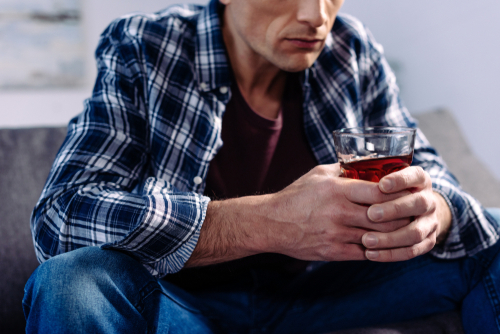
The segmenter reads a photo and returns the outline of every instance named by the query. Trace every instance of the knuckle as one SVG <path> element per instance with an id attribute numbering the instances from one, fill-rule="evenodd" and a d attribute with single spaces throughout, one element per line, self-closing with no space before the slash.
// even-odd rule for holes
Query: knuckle
<path id="1" fill-rule="evenodd" d="M 387 195 L 381 192 L 379 187 L 378 184 L 374 183 L 372 186 L 370 183 L 368 190 L 369 188 L 369 195 L 373 198 L 380 203 L 386 200 Z"/>
<path id="2" fill-rule="evenodd" d="M 386 247 L 384 246 L 393 245 L 394 243 L 394 239 L 392 234 L 390 233 L 384 234 L 386 233 L 378 234 L 376 233 L 377 236 L 379 240 L 377 247 L 382 248 Z"/>
<path id="3" fill-rule="evenodd" d="M 312 169 L 316 172 L 321 173 L 319 172 L 324 172 L 326 169 L 325 165 L 318 165 L 316 166 Z"/>
<path id="4" fill-rule="evenodd" d="M 406 248 L 406 252 L 409 260 L 410 259 L 411 259 L 418 256 L 420 254 L 419 250 L 417 246 L 413 246 Z"/>
<path id="5" fill-rule="evenodd" d="M 437 234 L 435 231 L 433 234 L 432 232 L 431 243 L 431 249 L 436 245 L 437 241 Z"/>
<path id="6" fill-rule="evenodd" d="M 432 180 L 428 172 L 425 171 L 426 178 L 425 182 L 425 186 L 430 187 L 428 188 L 432 188 Z"/>
<path id="7" fill-rule="evenodd" d="M 404 176 L 404 183 L 406 187 L 409 187 L 411 183 L 412 185 L 412 180 L 413 176 L 410 174 L 409 173 L 405 173 Z"/>
<path id="8" fill-rule="evenodd" d="M 406 206 L 404 204 L 396 202 L 395 204 L 394 202 L 393 208 L 395 215 L 399 217 L 404 214 Z"/>
<path id="9" fill-rule="evenodd" d="M 340 259 L 344 259 L 348 257 L 348 252 L 347 245 L 345 244 L 337 244 L 336 246 L 332 247 L 327 247 L 323 252 L 323 258 L 329 261 L 334 261 Z"/>
<path id="10" fill-rule="evenodd" d="M 312 174 L 320 175 L 324 175 L 328 174 L 328 167 L 325 165 L 317 165 L 311 170 Z"/>
<path id="11" fill-rule="evenodd" d="M 332 251 L 327 247 L 320 247 L 316 252 L 317 255 L 320 259 L 325 260 L 330 260 Z"/>
<path id="12" fill-rule="evenodd" d="M 430 237 L 427 240 L 426 246 L 425 248 L 425 252 L 427 252 L 433 249 L 436 244 L 437 240 L 436 237 L 437 237 L 436 233 L 432 233 Z"/>
<path id="13" fill-rule="evenodd" d="M 433 241 L 429 242 L 429 244 L 426 250 L 426 252 L 428 252 L 432 250 L 436 244 L 436 240 L 431 240 Z"/>
<path id="14" fill-rule="evenodd" d="M 329 236 L 330 241 L 333 242 L 348 240 L 350 235 L 348 229 L 338 229 L 335 233 L 331 233 Z"/>
<path id="15" fill-rule="evenodd" d="M 423 182 L 425 182 L 427 178 L 428 175 L 426 171 L 420 166 L 416 166 L 416 173 L 418 181 Z"/>
<path id="16" fill-rule="evenodd" d="M 375 229 L 376 231 L 384 233 L 391 232 L 397 229 L 398 226 L 397 221 L 390 221 L 392 222 L 387 222 L 382 224 L 378 224 Z"/>
<path id="17" fill-rule="evenodd" d="M 430 211 L 432 207 L 432 201 L 426 196 L 420 193 L 419 194 L 415 194 L 415 203 L 417 207 L 425 211 L 426 212 Z"/>
<path id="18" fill-rule="evenodd" d="M 388 261 L 396 261 L 398 256 L 397 255 L 397 250 L 395 249 L 390 249 L 388 253 Z"/>
<path id="19" fill-rule="evenodd" d="M 430 211 L 434 211 L 437 207 L 438 203 L 437 199 L 434 195 L 433 197 L 429 199 L 430 205 Z"/>
<path id="20" fill-rule="evenodd" d="M 341 244 L 339 248 L 338 246 L 338 255 L 342 258 L 344 258 L 347 254 L 348 253 L 347 249 L 347 245 L 345 244 Z"/>
<path id="21" fill-rule="evenodd" d="M 410 175 L 407 173 L 402 173 L 399 178 L 396 178 L 396 183 L 400 189 L 407 189 L 410 182 Z"/>
<path id="22" fill-rule="evenodd" d="M 373 198 L 379 203 L 383 201 L 384 194 L 380 192 L 380 191 L 377 184 L 377 187 L 370 187 L 368 190 L 369 195 L 372 199 Z"/>
<path id="23" fill-rule="evenodd" d="M 415 237 L 415 241 L 418 243 L 424 240 L 427 236 L 423 228 L 419 226 L 415 226 L 413 230 L 414 235 Z"/>

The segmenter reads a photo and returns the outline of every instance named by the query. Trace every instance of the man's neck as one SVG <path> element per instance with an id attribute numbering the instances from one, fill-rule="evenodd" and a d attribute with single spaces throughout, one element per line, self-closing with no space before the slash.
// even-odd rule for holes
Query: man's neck
<path id="1" fill-rule="evenodd" d="M 262 116 L 269 119 L 275 119 L 278 117 L 285 86 L 287 74 L 255 52 L 238 36 L 236 31 L 232 27 L 230 19 L 224 14 L 222 30 L 223 30 L 223 36 L 233 72 L 237 83 L 242 95 L 251 108 L 257 113 Z"/>

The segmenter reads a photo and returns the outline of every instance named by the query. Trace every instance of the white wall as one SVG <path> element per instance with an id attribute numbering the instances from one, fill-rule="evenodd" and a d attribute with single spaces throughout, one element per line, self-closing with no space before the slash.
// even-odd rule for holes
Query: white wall
<path id="1" fill-rule="evenodd" d="M 376 39 L 383 45 L 388 59 L 398 65 L 398 80 L 402 90 L 403 101 L 412 113 L 417 113 L 440 107 L 446 108 L 453 113 L 462 129 L 469 144 L 475 153 L 500 181 L 500 58 L 500 0 L 421 0 L 417 1 L 401 0 L 346 0 L 343 11 L 354 15 L 363 21 L 373 33 Z"/>
<path id="2" fill-rule="evenodd" d="M 440 107 L 448 108 L 455 116 L 474 152 L 500 180 L 500 149 L 500 107 L 498 101 L 500 86 L 500 2 L 496 0 L 422 0 L 418 1 L 400 0 L 346 0 L 343 11 L 357 16 L 371 29 L 377 40 L 383 44 L 389 61 L 397 65 L 398 80 L 402 88 L 402 97 L 411 112 L 417 113 Z M 87 60 L 87 84 L 82 89 L 34 91 L 0 91 L 0 127 L 52 125 L 62 125 L 82 110 L 82 101 L 90 94 L 95 74 L 93 54 L 99 35 L 111 20 L 123 14 L 135 11 L 150 12 L 184 0 L 81 0 L 83 5 Z M 206 3 L 208 0 L 191 0 L 197 3 Z"/>

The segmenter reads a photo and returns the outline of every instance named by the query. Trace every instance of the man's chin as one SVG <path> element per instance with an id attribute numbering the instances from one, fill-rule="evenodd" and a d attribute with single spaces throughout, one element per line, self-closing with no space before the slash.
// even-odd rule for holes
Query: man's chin
<path id="1" fill-rule="evenodd" d="M 307 56 L 301 55 L 301 57 L 289 57 L 279 62 L 279 64 L 274 64 L 279 68 L 284 71 L 291 72 L 299 72 L 311 67 L 316 60 L 319 55 L 311 55 Z"/>
<path id="2" fill-rule="evenodd" d="M 288 72 L 300 72 L 306 69 L 311 67 L 313 65 L 314 61 L 310 62 L 307 62 L 299 64 L 289 64 L 282 66 L 278 67 L 282 70 Z"/>

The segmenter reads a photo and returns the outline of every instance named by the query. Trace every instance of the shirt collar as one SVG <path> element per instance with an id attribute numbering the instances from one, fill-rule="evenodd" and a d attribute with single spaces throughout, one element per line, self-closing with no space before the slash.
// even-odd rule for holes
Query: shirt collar
<path id="1" fill-rule="evenodd" d="M 195 64 L 198 77 L 198 83 L 200 91 L 207 92 L 222 87 L 229 87 L 231 84 L 232 71 L 231 71 L 224 43 L 219 15 L 221 5 L 218 0 L 211 0 L 199 15 L 197 23 L 197 35 L 195 55 Z"/>
<path id="2" fill-rule="evenodd" d="M 217 0 L 211 0 L 199 15 L 197 23 L 197 36 L 195 56 L 195 64 L 198 76 L 198 83 L 200 91 L 207 92 L 222 87 L 231 87 L 232 72 L 227 55 L 223 38 L 219 13 L 223 5 Z M 316 60 L 311 67 L 303 71 L 302 78 L 302 84 L 307 86 L 310 78 L 316 76 L 317 64 L 318 60 Z M 329 33 L 325 47 L 322 52 L 323 54 L 326 50 L 331 48 L 332 41 Z"/>

